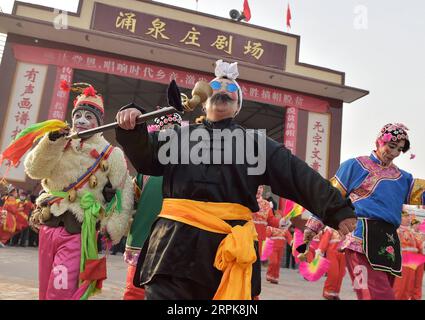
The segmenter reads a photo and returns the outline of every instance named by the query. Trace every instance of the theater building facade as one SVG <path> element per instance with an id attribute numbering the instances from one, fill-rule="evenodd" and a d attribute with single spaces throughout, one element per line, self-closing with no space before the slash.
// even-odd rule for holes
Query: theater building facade
<path id="1" fill-rule="evenodd" d="M 350 103 L 368 94 L 366 90 L 345 86 L 345 73 L 299 62 L 300 37 L 240 22 L 144 0 L 80 0 L 77 12 L 64 13 L 50 8 L 16 1 L 12 14 L 0 13 L 0 32 L 8 34 L 0 70 L 0 147 L 3 151 L 16 135 L 29 124 L 55 118 L 70 121 L 73 95 L 60 89 L 61 80 L 90 83 L 105 97 L 105 122 L 113 121 L 118 108 L 130 102 L 135 102 L 149 111 L 166 104 L 166 86 L 174 78 L 183 92 L 190 93 L 197 80 L 212 80 L 215 60 L 238 61 L 240 75 L 239 80 L 244 96 L 243 109 L 236 119 L 243 127 L 266 129 L 269 136 L 282 143 L 326 178 L 330 178 L 339 166 L 340 156 L 343 103 Z M 25 176 L 22 164 L 8 172 L 8 181 L 28 189 L 35 188 L 35 182 Z M 201 109 L 184 115 L 184 121 L 193 122 L 201 113 Z M 114 132 L 106 132 L 105 137 L 114 143 Z"/>

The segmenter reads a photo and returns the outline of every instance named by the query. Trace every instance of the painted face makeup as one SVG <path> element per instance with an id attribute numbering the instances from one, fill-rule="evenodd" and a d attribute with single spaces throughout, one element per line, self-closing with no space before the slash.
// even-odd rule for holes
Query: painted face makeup
<path id="1" fill-rule="evenodd" d="M 84 110 L 78 110 L 78 111 L 74 113 L 73 120 L 73 127 L 74 131 L 79 132 L 93 128 L 97 127 L 99 125 L 95 116 L 92 112 Z"/>

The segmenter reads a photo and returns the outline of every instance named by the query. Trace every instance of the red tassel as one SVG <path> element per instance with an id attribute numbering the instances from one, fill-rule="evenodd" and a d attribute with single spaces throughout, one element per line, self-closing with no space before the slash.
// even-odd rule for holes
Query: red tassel
<path id="1" fill-rule="evenodd" d="M 71 88 L 69 84 L 66 80 L 61 80 L 60 85 L 61 90 L 66 91 L 70 91 Z"/>
<path id="2" fill-rule="evenodd" d="M 106 279 L 107 275 L 106 259 L 107 258 L 103 257 L 99 259 L 87 259 L 86 262 L 84 271 L 80 273 L 80 279 L 84 281 L 84 280 L 93 281 L 97 280 L 98 281 L 102 281 Z"/>
<path id="3" fill-rule="evenodd" d="M 97 92 L 92 86 L 87 87 L 86 89 L 84 89 L 83 93 L 86 97 L 90 96 L 94 96 L 98 93 Z"/>
<path id="4" fill-rule="evenodd" d="M 97 150 L 96 149 L 92 149 L 90 152 L 90 155 L 94 158 L 96 159 L 100 156 Z"/>
<path id="5" fill-rule="evenodd" d="M 39 135 L 39 132 L 35 131 L 37 132 L 32 132 L 18 139 L 18 143 L 13 143 L 8 146 L 1 154 L 1 160 L 10 160 L 12 166 L 18 167 L 19 161 L 26 152 L 30 149 L 33 144 L 35 137 Z"/>

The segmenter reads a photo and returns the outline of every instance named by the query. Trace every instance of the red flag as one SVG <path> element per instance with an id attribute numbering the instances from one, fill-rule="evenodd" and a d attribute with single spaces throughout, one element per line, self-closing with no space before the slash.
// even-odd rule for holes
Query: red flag
<path id="1" fill-rule="evenodd" d="M 290 7 L 288 2 L 287 12 L 286 19 L 287 28 L 291 28 L 291 12 Z"/>
<path id="2" fill-rule="evenodd" d="M 248 2 L 248 0 L 244 0 L 243 11 L 243 13 L 245 17 L 245 21 L 247 21 L 248 22 L 251 18 L 251 13 L 250 8 Z"/>

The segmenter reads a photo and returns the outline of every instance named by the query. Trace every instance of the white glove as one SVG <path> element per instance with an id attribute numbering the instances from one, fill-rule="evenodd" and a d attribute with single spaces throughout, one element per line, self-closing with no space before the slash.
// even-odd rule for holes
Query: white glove
<path id="1" fill-rule="evenodd" d="M 321 256 L 322 256 L 323 258 L 324 254 L 320 249 L 318 249 L 315 251 L 315 255 L 316 257 L 320 255 Z"/>
<path id="2" fill-rule="evenodd" d="M 279 222 L 279 228 L 281 229 L 285 229 L 290 227 L 291 223 L 290 219 L 282 218 L 281 218 Z"/>

